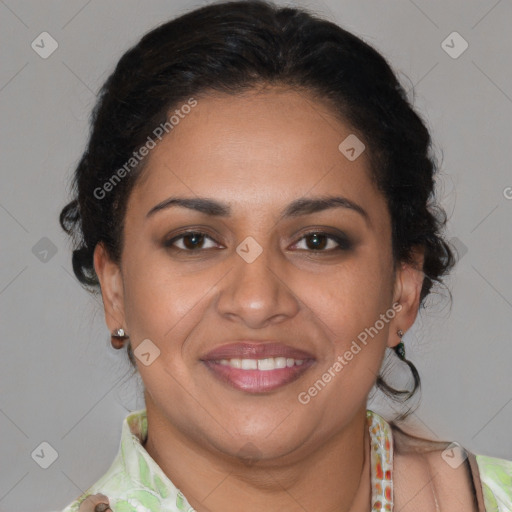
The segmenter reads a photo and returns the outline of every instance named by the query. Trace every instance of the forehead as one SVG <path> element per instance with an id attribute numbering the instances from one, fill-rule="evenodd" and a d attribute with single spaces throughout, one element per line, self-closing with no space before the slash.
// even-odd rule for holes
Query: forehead
<path id="1" fill-rule="evenodd" d="M 337 193 L 368 205 L 368 209 L 385 207 L 383 199 L 370 178 L 369 158 L 365 151 L 351 162 L 338 147 L 348 137 L 356 136 L 350 125 L 341 121 L 327 106 L 306 93 L 285 89 L 273 88 L 234 95 L 218 94 L 198 96 L 196 106 L 187 114 L 182 114 L 178 123 L 149 154 L 144 172 L 133 193 L 133 204 L 149 208 L 154 203 L 174 194 L 223 197 L 231 204 L 257 205 L 266 200 L 288 202 L 299 196 L 332 194 Z"/>

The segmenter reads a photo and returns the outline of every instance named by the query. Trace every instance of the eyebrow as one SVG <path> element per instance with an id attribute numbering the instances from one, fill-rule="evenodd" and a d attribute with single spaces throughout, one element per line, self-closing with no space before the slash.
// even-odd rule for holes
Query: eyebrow
<path id="1" fill-rule="evenodd" d="M 356 212 L 361 215 L 368 224 L 371 224 L 369 216 L 365 209 L 356 203 L 342 196 L 326 196 L 324 197 L 308 198 L 304 197 L 293 201 L 280 214 L 280 220 L 311 214 L 329 209 L 342 207 Z M 191 209 L 211 216 L 228 217 L 231 213 L 231 209 L 230 205 L 213 199 L 202 197 L 191 198 L 175 197 L 171 197 L 159 203 L 148 211 L 146 218 L 153 216 L 157 212 L 173 207 L 179 207 Z"/>

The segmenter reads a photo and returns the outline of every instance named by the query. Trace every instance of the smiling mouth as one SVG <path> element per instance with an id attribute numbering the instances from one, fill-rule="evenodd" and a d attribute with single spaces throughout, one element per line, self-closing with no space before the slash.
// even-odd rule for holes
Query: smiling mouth
<path id="1" fill-rule="evenodd" d="M 233 388 L 249 393 L 264 393 L 276 390 L 300 378 L 314 363 L 314 359 L 299 359 L 280 357 L 275 358 L 253 359 L 241 359 L 235 358 L 231 359 L 211 360 L 202 361 L 215 378 Z"/>
<path id="2" fill-rule="evenodd" d="M 222 359 L 214 362 L 225 366 L 229 366 L 237 369 L 248 370 L 271 371 L 271 370 L 289 368 L 296 366 L 301 366 L 305 363 L 303 359 L 298 359 L 282 357 L 269 357 L 271 358 L 253 359 L 242 359 L 238 358 L 226 359 Z"/>
<path id="3" fill-rule="evenodd" d="M 263 393 L 275 390 L 300 378 L 315 362 L 313 355 L 305 351 L 279 342 L 271 341 L 265 342 L 239 341 L 215 348 L 203 356 L 200 360 L 217 380 L 233 388 L 249 393 Z"/>

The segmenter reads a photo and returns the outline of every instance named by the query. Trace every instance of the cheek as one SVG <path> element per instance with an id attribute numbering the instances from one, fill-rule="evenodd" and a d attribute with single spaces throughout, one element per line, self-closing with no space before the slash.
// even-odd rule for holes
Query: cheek
<path id="1" fill-rule="evenodd" d="M 226 269 L 219 266 L 196 272 L 186 272 L 178 265 L 172 265 L 164 251 L 154 251 L 150 254 L 133 252 L 125 261 L 125 304 L 126 324 L 131 340 L 132 348 L 137 356 L 137 347 L 145 338 L 150 340 L 158 347 L 159 355 L 157 363 L 148 367 L 138 364 L 140 373 L 147 386 L 151 387 L 151 378 L 157 374 L 162 378 L 172 379 L 180 375 L 180 381 L 190 381 L 190 373 L 195 367 L 197 355 L 197 340 L 203 340 L 211 336 L 211 323 L 206 319 L 210 308 L 222 275 L 226 273 Z M 170 376 L 163 373 L 169 372 Z"/>
<path id="2" fill-rule="evenodd" d="M 212 287 L 216 280 L 212 279 L 212 284 L 208 286 L 208 278 L 204 275 L 196 275 L 180 276 L 173 272 L 170 266 L 166 266 L 159 262 L 154 262 L 132 274 L 133 278 L 125 281 L 126 298 L 125 309 L 127 321 L 133 333 L 146 337 L 152 336 L 156 339 L 163 340 L 167 338 L 176 331 L 181 323 L 189 323 L 190 319 L 194 318 L 207 300 L 205 296 L 205 291 Z"/>
<path id="3" fill-rule="evenodd" d="M 342 377 L 332 380 L 338 382 L 333 387 L 340 386 L 346 389 L 354 387 L 370 388 L 378 373 L 386 347 L 390 322 L 395 317 L 395 311 L 392 307 L 391 265 L 377 258 L 361 256 L 329 276 L 322 279 L 322 286 L 317 280 L 315 286 L 310 288 L 308 296 L 322 322 L 326 326 L 325 331 L 332 343 L 328 358 L 318 369 L 320 379 L 327 370 Z"/>
<path id="4" fill-rule="evenodd" d="M 321 312 L 323 318 L 334 334 L 345 337 L 349 334 L 353 335 L 371 325 L 391 306 L 392 291 L 391 280 L 391 266 L 375 257 L 368 257 L 363 254 L 354 258 L 319 280 L 316 275 L 308 291 L 308 297 L 316 304 L 317 310 Z"/>

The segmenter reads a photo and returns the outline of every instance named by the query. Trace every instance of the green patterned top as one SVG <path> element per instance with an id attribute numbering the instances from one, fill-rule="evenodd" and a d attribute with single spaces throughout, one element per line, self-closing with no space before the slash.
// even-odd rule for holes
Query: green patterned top
<path id="1" fill-rule="evenodd" d="M 99 493 L 108 496 L 112 512 L 155 512 L 164 510 L 170 512 L 195 512 L 181 491 L 174 485 L 148 453 L 142 445 L 147 435 L 147 422 L 146 409 L 130 413 L 123 422 L 119 452 L 107 472 L 81 496 L 65 508 L 62 512 L 78 512 L 80 504 L 87 496 Z M 512 512 L 512 461 L 480 455 L 476 455 L 485 505 L 485 512 Z M 380 424 L 385 431 L 389 431 L 389 424 L 377 414 L 367 410 L 367 414 L 376 424 Z"/>

